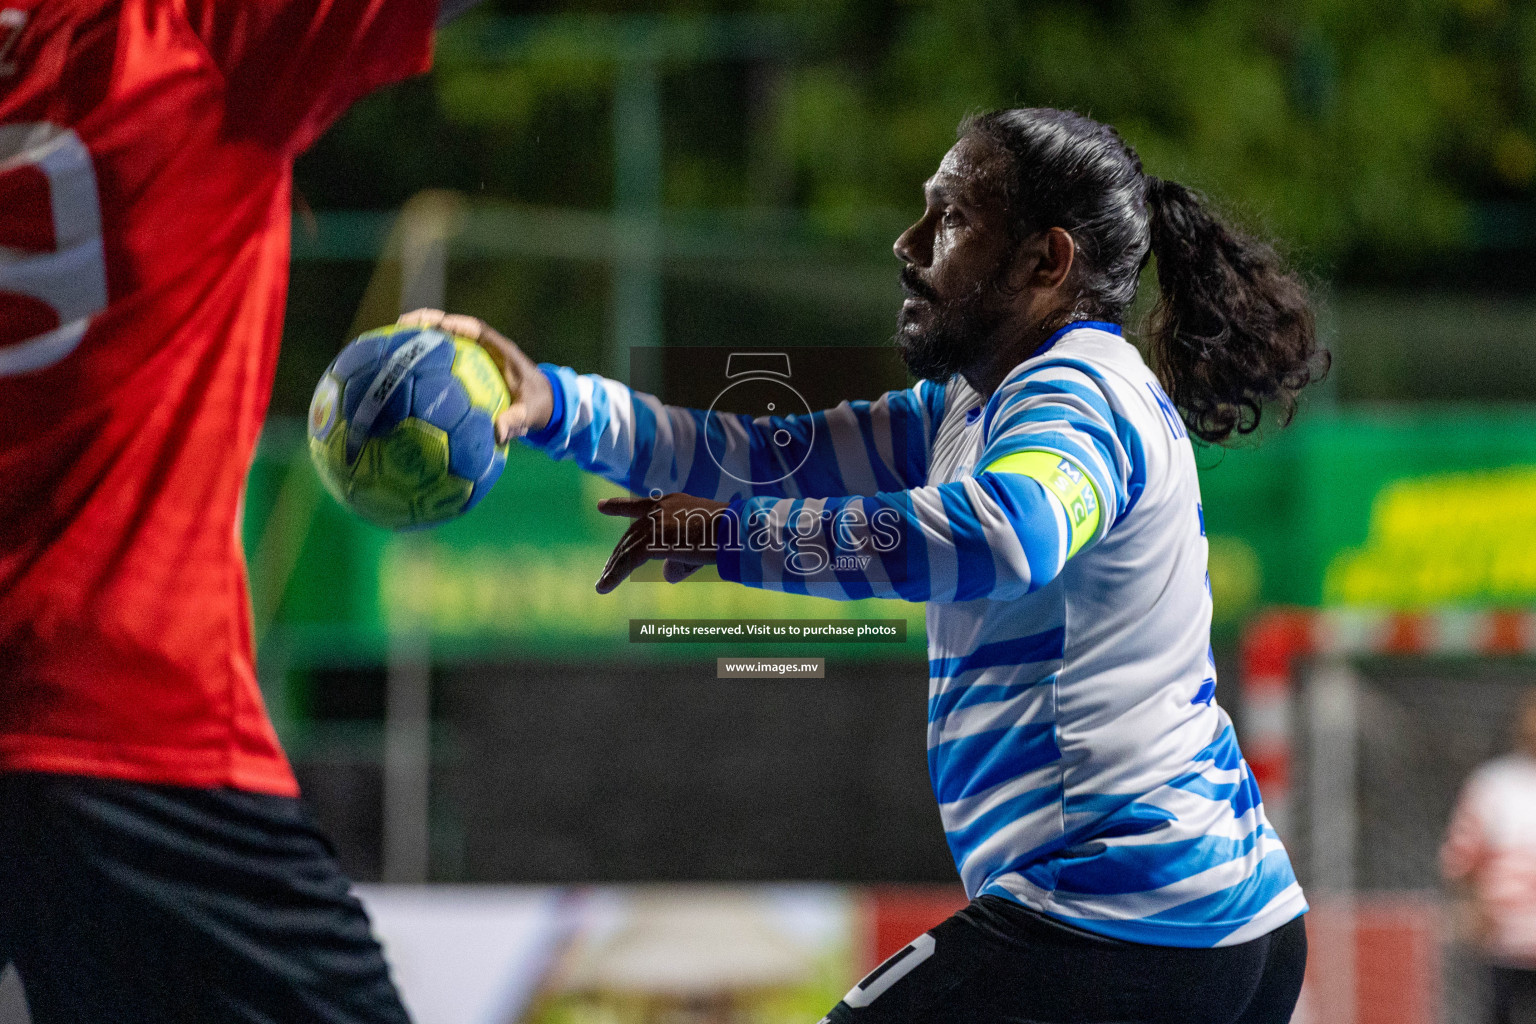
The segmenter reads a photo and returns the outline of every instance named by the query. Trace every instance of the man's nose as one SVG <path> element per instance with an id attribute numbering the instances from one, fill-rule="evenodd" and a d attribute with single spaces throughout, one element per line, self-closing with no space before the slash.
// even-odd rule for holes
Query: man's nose
<path id="1" fill-rule="evenodd" d="M 893 253 L 898 260 L 908 265 L 927 266 L 931 260 L 931 246 L 924 244 L 922 228 L 924 223 L 919 221 L 901 234 L 893 245 Z"/>

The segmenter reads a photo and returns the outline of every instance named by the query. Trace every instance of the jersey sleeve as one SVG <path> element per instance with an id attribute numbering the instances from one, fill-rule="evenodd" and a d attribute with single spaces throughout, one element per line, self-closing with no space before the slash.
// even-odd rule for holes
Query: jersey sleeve
<path id="1" fill-rule="evenodd" d="M 1101 539 L 1126 509 L 1136 470 L 1130 452 L 1140 447 L 1123 434 L 1133 428 L 1114 415 L 1102 389 L 1082 370 L 1058 368 L 1007 381 L 987 404 L 982 455 L 974 476 L 952 482 L 863 498 L 800 500 L 757 498 L 732 501 L 716 553 L 721 578 L 755 587 L 841 599 L 877 597 L 944 602 L 989 598 L 1007 600 L 1038 590 L 1057 578 L 1069 559 Z"/>
<path id="2" fill-rule="evenodd" d="M 556 392 L 556 408 L 548 426 L 524 439 L 556 459 L 570 459 L 583 468 L 641 494 L 681 492 L 718 501 L 755 496 L 798 498 L 868 494 L 920 485 L 926 477 L 931 442 L 943 413 L 944 389 L 922 382 L 916 388 L 890 392 L 875 401 L 844 402 L 832 409 L 799 416 L 756 418 L 663 405 L 658 399 L 613 380 L 546 364 L 541 367 Z"/>
<path id="3" fill-rule="evenodd" d="M 1134 426 L 1112 408 L 1109 389 L 1088 365 L 1051 361 L 1006 380 L 985 407 L 985 447 L 977 464 L 981 473 L 1019 475 L 1036 481 L 1067 507 L 1073 554 L 1102 539 L 1133 504 L 1146 470 L 1136 455 L 1143 449 Z"/>
<path id="4" fill-rule="evenodd" d="M 225 79 L 231 134 L 259 139 L 265 145 L 295 154 L 307 148 L 350 104 L 373 90 L 427 70 L 430 65 L 433 27 L 438 6 L 437 0 L 181 0 L 190 25 Z"/>

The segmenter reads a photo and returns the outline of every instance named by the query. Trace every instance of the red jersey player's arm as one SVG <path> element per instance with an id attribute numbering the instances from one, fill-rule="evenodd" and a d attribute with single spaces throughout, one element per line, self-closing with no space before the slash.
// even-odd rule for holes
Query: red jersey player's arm
<path id="1" fill-rule="evenodd" d="M 229 132 L 293 154 L 307 148 L 351 103 L 375 89 L 428 70 L 431 61 L 432 31 L 439 12 L 439 0 L 173 0 L 181 5 L 192 28 L 226 79 Z"/>

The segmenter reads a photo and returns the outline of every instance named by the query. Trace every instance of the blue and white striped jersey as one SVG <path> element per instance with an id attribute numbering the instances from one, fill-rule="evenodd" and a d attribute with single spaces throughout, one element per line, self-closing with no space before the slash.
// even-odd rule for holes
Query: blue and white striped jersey
<path id="1" fill-rule="evenodd" d="M 997 894 L 1097 933 L 1152 945 L 1203 947 L 1236 944 L 1265 934 L 1307 910 L 1282 843 L 1269 825 L 1227 715 L 1214 700 L 1207 549 L 1193 449 L 1177 413 L 1139 354 L 1112 324 L 1076 323 L 1056 334 L 985 401 L 960 377 L 805 416 L 750 418 L 669 407 L 613 381 L 545 365 L 557 393 L 555 417 L 529 442 L 640 493 L 681 491 L 731 503 L 717 562 L 722 578 L 761 588 L 847 599 L 884 597 L 926 602 L 930 661 L 928 761 L 949 843 L 968 894 Z"/>

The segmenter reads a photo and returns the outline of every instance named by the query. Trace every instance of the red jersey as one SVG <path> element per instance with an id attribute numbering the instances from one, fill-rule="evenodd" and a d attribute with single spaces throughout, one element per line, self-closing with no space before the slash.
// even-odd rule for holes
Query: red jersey
<path id="1" fill-rule="evenodd" d="M 255 679 L 249 602 L 239 531 L 243 487 L 269 397 L 286 299 L 293 158 L 354 100 L 380 85 L 423 71 L 429 64 L 436 0 L 0 0 L 0 771 L 36 770 L 294 795 L 297 786 L 265 713 Z"/>

